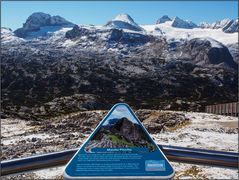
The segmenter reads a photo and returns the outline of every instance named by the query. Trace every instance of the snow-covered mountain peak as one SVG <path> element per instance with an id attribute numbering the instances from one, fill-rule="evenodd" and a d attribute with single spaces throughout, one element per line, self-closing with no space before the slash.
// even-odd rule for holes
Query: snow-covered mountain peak
<path id="1" fill-rule="evenodd" d="M 200 24 L 199 22 L 199 27 L 204 28 L 210 28 L 211 26 L 211 24 L 207 22 L 201 22 Z"/>
<path id="2" fill-rule="evenodd" d="M 214 29 L 221 29 L 223 32 L 228 33 L 233 33 L 238 32 L 238 19 L 234 20 L 234 19 L 225 18 L 227 19 L 219 20 L 211 24 L 209 23 L 205 23 L 207 22 L 200 23 L 199 27 L 203 28 Z"/>
<path id="3" fill-rule="evenodd" d="M 28 36 L 28 34 L 32 32 L 36 32 L 41 30 L 41 28 L 47 27 L 66 26 L 73 26 L 73 23 L 70 22 L 66 20 L 62 17 L 58 16 L 52 16 L 48 14 L 41 12 L 35 12 L 27 18 L 26 22 L 24 23 L 22 28 L 17 29 L 14 33 L 19 37 L 24 37 Z M 37 33 L 40 34 L 42 33 Z M 51 27 L 50 29 L 52 29 Z"/>
<path id="4" fill-rule="evenodd" d="M 173 20 L 172 25 L 172 27 L 182 28 L 189 29 L 195 28 L 198 26 L 191 21 L 180 19 L 180 18 L 176 16 Z"/>
<path id="5" fill-rule="evenodd" d="M 231 19 L 227 18 L 223 19 L 220 21 L 223 25 L 223 23 L 227 23 L 231 21 Z"/>
<path id="6" fill-rule="evenodd" d="M 59 16 L 52 16 L 48 14 L 40 12 L 36 12 L 29 16 L 25 24 L 24 22 L 23 28 L 30 30 L 37 30 L 40 28 L 38 27 L 47 26 L 55 26 L 68 25 L 72 24 L 72 23 L 64 19 L 63 17 Z"/>
<path id="7" fill-rule="evenodd" d="M 1 28 L 1 35 L 6 34 L 12 34 L 12 30 L 10 28 L 2 27 Z"/>
<path id="8" fill-rule="evenodd" d="M 172 21 L 172 19 L 167 16 L 169 15 L 165 15 L 163 16 L 157 20 L 156 24 L 159 24 L 164 23 L 168 21 Z"/>
<path id="9" fill-rule="evenodd" d="M 134 21 L 131 16 L 125 13 L 124 13 L 117 15 L 114 19 L 114 21 L 120 21 L 135 25 L 137 25 Z"/>
<path id="10" fill-rule="evenodd" d="M 35 12 L 31 14 L 28 18 L 29 21 L 31 18 L 35 18 L 39 19 L 44 18 L 46 19 L 52 16 L 46 13 L 40 12 Z"/>
<path id="11" fill-rule="evenodd" d="M 231 20 L 227 18 L 219 21 L 215 21 L 217 22 L 212 23 L 211 27 L 214 29 L 217 29 L 222 28 L 226 26 L 234 20 Z"/>
<path id="12" fill-rule="evenodd" d="M 121 29 L 136 31 L 143 31 L 143 28 L 142 28 L 136 23 L 135 22 L 131 17 L 130 15 L 126 14 L 120 14 L 118 15 L 112 20 L 108 22 L 105 26 L 108 27 L 112 28 Z"/>
<path id="13" fill-rule="evenodd" d="M 23 39 L 16 37 L 10 28 L 2 27 L 1 28 L 1 41 L 3 44 L 8 43 L 12 43 L 12 42 L 16 43 L 24 41 L 23 40 Z"/>

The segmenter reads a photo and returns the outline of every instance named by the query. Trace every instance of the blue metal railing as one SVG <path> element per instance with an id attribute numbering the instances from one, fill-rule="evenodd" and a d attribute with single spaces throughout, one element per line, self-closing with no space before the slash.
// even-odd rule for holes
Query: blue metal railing
<path id="1" fill-rule="evenodd" d="M 238 153 L 209 150 L 182 147 L 174 146 L 162 145 L 158 145 L 170 161 L 180 162 L 214 166 L 232 168 L 238 168 Z M 64 165 L 71 159 L 78 149 L 73 149 L 57 152 L 46 154 L 37 155 L 28 157 L 9 160 L 1 161 L 1 175 L 4 176 L 12 174 L 25 172 L 34 170 L 47 168 Z"/>

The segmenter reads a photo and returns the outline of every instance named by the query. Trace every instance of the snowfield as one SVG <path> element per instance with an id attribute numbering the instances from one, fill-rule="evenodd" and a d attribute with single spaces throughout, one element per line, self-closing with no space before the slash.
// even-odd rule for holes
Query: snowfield
<path id="1" fill-rule="evenodd" d="M 205 113 L 185 112 L 179 112 L 181 113 L 185 113 L 186 117 L 190 119 L 190 122 L 182 126 L 180 126 L 176 129 L 167 129 L 158 133 L 152 134 L 152 136 L 158 144 L 197 148 L 218 150 L 225 151 L 238 152 L 238 121 L 237 117 L 233 117 L 209 114 Z M 238 170 L 198 165 L 195 165 L 172 162 L 176 172 L 175 179 L 206 179 L 204 178 L 213 179 L 237 179 L 238 175 Z M 2 135 L 2 146 L 17 145 L 20 140 L 34 137 L 41 140 L 42 142 L 54 139 L 60 139 L 60 136 L 54 136 L 51 134 L 44 134 L 35 132 L 35 134 L 25 136 L 24 134 L 31 129 L 28 123 L 23 120 L 11 119 L 3 119 L 1 123 Z M 61 179 L 64 167 L 55 167 L 53 168 L 47 169 L 16 175 L 12 175 L 5 178 L 7 179 L 31 178 L 36 179 Z M 79 146 L 86 139 L 89 134 L 87 134 L 74 142 Z"/>
<path id="2" fill-rule="evenodd" d="M 194 38 L 213 39 L 218 41 L 224 44 L 224 45 L 236 43 L 238 42 L 238 33 L 226 33 L 224 32 L 220 29 L 212 29 L 208 28 L 208 29 L 197 28 L 189 29 L 172 27 L 171 25 L 171 21 L 160 24 L 152 25 L 141 25 L 146 31 L 148 33 L 152 35 L 156 35 L 165 36 L 168 40 L 172 40 L 179 41 L 183 39 L 187 39 L 189 40 Z"/>

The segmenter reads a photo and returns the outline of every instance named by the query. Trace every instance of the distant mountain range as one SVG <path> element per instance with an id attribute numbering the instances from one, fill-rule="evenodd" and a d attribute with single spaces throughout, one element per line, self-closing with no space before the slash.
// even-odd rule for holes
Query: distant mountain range
<path id="1" fill-rule="evenodd" d="M 154 25 L 139 25 L 127 14 L 120 14 L 102 26 L 88 25 L 77 25 L 59 16 L 53 16 L 40 12 L 31 14 L 22 27 L 13 32 L 10 28 L 1 28 L 1 62 L 2 108 L 5 113 L 26 113 L 41 114 L 43 108 L 52 108 L 56 111 L 63 112 L 62 108 L 72 102 L 74 94 L 78 94 L 81 102 L 87 102 L 88 98 L 93 105 L 85 106 L 97 108 L 97 104 L 112 104 L 116 102 L 123 101 L 139 108 L 151 108 L 189 110 L 203 110 L 204 105 L 223 102 L 236 101 L 238 86 L 237 76 L 238 60 L 238 20 L 223 20 L 212 24 L 204 23 L 197 25 L 190 21 L 183 20 L 178 17 L 172 18 L 166 16 L 160 17 Z M 73 106 L 75 111 L 83 106 L 79 104 Z M 56 102 L 62 106 L 57 111 Z M 100 103 L 96 102 L 100 99 Z"/>
<path id="2" fill-rule="evenodd" d="M 32 32 L 40 31 L 41 27 L 52 26 L 71 26 L 74 24 L 59 16 L 53 16 L 41 12 L 37 12 L 28 17 L 22 28 L 20 28 L 15 31 L 14 32 L 16 36 L 21 37 L 25 37 Z M 172 27 L 189 29 L 196 28 L 220 29 L 224 32 L 229 33 L 239 32 L 238 31 L 238 18 L 237 20 L 229 19 L 224 19 L 210 24 L 206 22 L 203 22 L 198 25 L 197 25 L 191 21 L 181 19 L 178 17 L 176 17 L 172 19 L 170 18 L 166 15 L 163 16 L 157 20 L 156 24 L 162 24 L 160 23 L 170 22 Z M 145 30 L 136 23 L 134 21 L 128 14 L 119 14 L 116 18 L 108 22 L 105 26 L 106 27 L 116 28 L 123 29 L 127 29 L 135 31 L 141 31 Z"/>

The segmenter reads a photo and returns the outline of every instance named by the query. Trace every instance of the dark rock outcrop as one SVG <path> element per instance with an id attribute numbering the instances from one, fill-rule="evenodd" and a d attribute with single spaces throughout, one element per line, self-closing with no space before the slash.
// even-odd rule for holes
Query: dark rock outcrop
<path id="1" fill-rule="evenodd" d="M 108 36 L 109 41 L 120 41 L 123 35 L 123 31 L 118 29 L 111 29 L 110 31 L 109 38 Z"/>
<path id="2" fill-rule="evenodd" d="M 77 25 L 75 25 L 72 30 L 66 32 L 65 37 L 69 39 L 73 39 L 78 37 L 85 36 L 89 35 L 90 31 L 89 30 L 85 28 L 81 28 Z"/>
<path id="3" fill-rule="evenodd" d="M 237 63 L 235 63 L 232 56 L 229 51 L 227 47 L 221 43 L 215 40 L 211 39 L 206 39 L 194 38 L 184 44 L 177 47 L 177 51 L 183 52 L 181 56 L 182 56 L 182 58 L 186 60 L 187 59 L 197 65 L 203 65 L 201 66 L 210 65 L 221 65 L 226 66 L 232 68 L 236 70 L 238 67 Z"/>
<path id="4" fill-rule="evenodd" d="M 238 18 L 237 20 L 233 20 L 229 23 L 231 24 L 228 24 L 225 28 L 224 26 L 222 30 L 227 33 L 233 33 L 238 32 L 239 27 Z"/>

